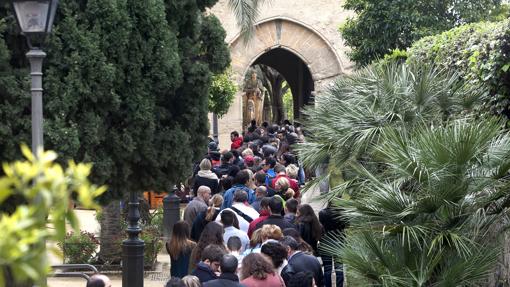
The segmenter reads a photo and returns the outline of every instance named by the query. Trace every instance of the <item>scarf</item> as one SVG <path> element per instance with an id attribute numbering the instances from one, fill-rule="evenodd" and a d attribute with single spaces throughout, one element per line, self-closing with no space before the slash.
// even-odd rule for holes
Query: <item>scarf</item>
<path id="1" fill-rule="evenodd" d="M 218 179 L 217 175 L 210 170 L 200 170 L 197 175 L 200 177 L 205 178 L 218 180 Z"/>

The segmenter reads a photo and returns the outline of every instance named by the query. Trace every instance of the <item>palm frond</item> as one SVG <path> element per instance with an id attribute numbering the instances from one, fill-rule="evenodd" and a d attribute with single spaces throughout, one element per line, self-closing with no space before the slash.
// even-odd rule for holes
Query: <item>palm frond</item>
<path id="1" fill-rule="evenodd" d="M 241 36 L 245 44 L 249 42 L 254 33 L 255 29 L 254 25 L 260 13 L 260 6 L 268 0 L 229 0 L 228 5 L 234 14 L 235 16 L 238 27 L 240 27 L 241 31 Z"/>

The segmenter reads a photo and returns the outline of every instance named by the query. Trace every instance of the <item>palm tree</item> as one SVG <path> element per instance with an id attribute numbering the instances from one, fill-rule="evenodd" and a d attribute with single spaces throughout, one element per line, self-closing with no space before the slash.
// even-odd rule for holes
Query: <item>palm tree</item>
<path id="1" fill-rule="evenodd" d="M 228 4 L 235 16 L 238 27 L 240 27 L 243 40 L 246 44 L 250 40 L 253 34 L 255 29 L 254 25 L 256 20 L 259 15 L 259 7 L 267 0 L 229 0 Z"/>
<path id="2" fill-rule="evenodd" d="M 423 124 L 411 129 L 387 128 L 382 131 L 380 145 L 376 150 L 378 155 L 377 160 L 381 168 L 379 172 L 369 172 L 355 160 L 348 163 L 364 180 L 360 192 L 348 200 L 340 199 L 334 200 L 341 209 L 352 225 L 345 242 L 341 243 L 333 236 L 327 239 L 323 249 L 347 265 L 350 274 L 365 284 L 373 286 L 475 286 L 488 277 L 488 273 L 496 266 L 502 245 L 502 239 L 495 235 L 503 231 L 510 201 L 508 175 L 510 167 L 510 135 L 502 130 L 502 125 L 494 120 L 478 120 L 468 118 L 448 122 L 438 126 Z"/>

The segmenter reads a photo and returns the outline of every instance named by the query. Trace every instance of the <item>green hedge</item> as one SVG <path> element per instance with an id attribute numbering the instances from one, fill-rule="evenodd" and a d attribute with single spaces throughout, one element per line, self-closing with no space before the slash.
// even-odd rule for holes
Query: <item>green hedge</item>
<path id="1" fill-rule="evenodd" d="M 480 112 L 485 113 L 489 112 L 505 115 L 510 118 L 510 20 L 506 20 L 499 22 L 484 22 L 464 25 L 434 36 L 425 37 L 415 43 L 406 51 L 396 50 L 391 54 L 385 57 L 385 61 L 396 61 L 408 58 L 407 62 L 411 63 L 439 65 L 450 71 L 458 73 L 462 78 L 470 84 L 479 87 L 485 91 Z"/>

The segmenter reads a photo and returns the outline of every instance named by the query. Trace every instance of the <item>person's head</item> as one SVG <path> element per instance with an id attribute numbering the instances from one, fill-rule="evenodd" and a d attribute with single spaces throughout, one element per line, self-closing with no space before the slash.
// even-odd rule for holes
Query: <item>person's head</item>
<path id="1" fill-rule="evenodd" d="M 283 210 L 283 205 L 282 201 L 279 197 L 275 196 L 273 196 L 270 201 L 269 203 L 269 207 L 271 214 L 276 215 L 281 215 L 281 214 Z"/>
<path id="2" fill-rule="evenodd" d="M 232 163 L 234 159 L 234 156 L 232 152 L 228 151 L 224 153 L 221 156 L 221 162 L 224 163 Z"/>
<path id="3" fill-rule="evenodd" d="M 237 189 L 234 193 L 233 200 L 233 202 L 239 203 L 243 203 L 247 201 L 248 199 L 248 197 L 247 192 L 241 189 Z"/>
<path id="4" fill-rule="evenodd" d="M 110 280 L 106 275 L 100 274 L 94 274 L 96 275 L 92 275 L 87 283 L 86 287 L 112 287 L 111 281 Z"/>
<path id="5" fill-rule="evenodd" d="M 207 171 L 207 170 L 211 170 L 212 166 L 210 160 L 206 158 L 204 158 L 200 163 L 199 168 L 200 166 L 200 170 Z"/>
<path id="6" fill-rule="evenodd" d="M 300 203 L 295 199 L 292 198 L 286 201 L 285 209 L 285 213 L 288 214 L 296 214 L 298 205 Z"/>
<path id="7" fill-rule="evenodd" d="M 279 191 L 280 192 L 285 193 L 290 186 L 290 183 L 288 179 L 284 177 L 281 177 L 277 179 L 275 183 L 275 190 Z"/>
<path id="8" fill-rule="evenodd" d="M 227 244 L 227 249 L 231 252 L 240 252 L 242 248 L 242 243 L 239 237 L 237 236 L 232 236 L 228 239 Z"/>
<path id="9" fill-rule="evenodd" d="M 167 282 L 165 285 L 165 287 L 186 287 L 186 285 L 183 281 L 183 280 L 177 277 L 171 277 Z"/>
<path id="10" fill-rule="evenodd" d="M 232 176 L 228 176 L 220 179 L 220 183 L 223 189 L 223 190 L 227 190 L 231 188 L 232 187 L 234 178 Z"/>
<path id="11" fill-rule="evenodd" d="M 252 235 L 250 239 L 250 247 L 254 248 L 258 245 L 262 243 L 261 232 L 261 228 L 260 228 L 256 230 L 252 233 Z"/>
<path id="12" fill-rule="evenodd" d="M 265 184 L 266 174 L 263 172 L 260 171 L 256 173 L 254 177 L 255 177 L 255 185 L 259 186 L 263 186 Z"/>
<path id="13" fill-rule="evenodd" d="M 202 252 L 200 260 L 207 265 L 216 273 L 219 269 L 222 258 L 226 253 L 225 250 L 218 245 L 214 244 L 211 244 L 204 248 Z"/>
<path id="14" fill-rule="evenodd" d="M 244 185 L 248 184 L 248 183 L 250 179 L 250 175 L 248 171 L 249 170 L 243 169 L 245 170 L 241 170 L 235 175 L 234 180 L 234 184 L 239 184 Z"/>
<path id="15" fill-rule="evenodd" d="M 241 275 L 240 277 L 243 279 L 253 276 L 254 279 L 263 280 L 267 278 L 269 274 L 274 274 L 272 263 L 265 256 L 258 253 L 251 253 L 243 258 L 242 264 Z"/>
<path id="16" fill-rule="evenodd" d="M 247 156 L 254 156 L 253 151 L 251 148 L 247 148 L 243 150 L 241 154 L 244 160 L 245 159 L 246 159 Z"/>
<path id="17" fill-rule="evenodd" d="M 182 278 L 182 280 L 184 283 L 186 287 L 201 287 L 202 285 L 198 277 L 191 275 L 187 275 Z"/>
<path id="18" fill-rule="evenodd" d="M 294 238 L 299 245 L 297 249 L 297 250 L 305 252 L 312 254 L 314 251 L 313 247 L 304 240 L 301 236 L 300 232 L 294 228 L 287 228 L 283 230 L 284 237 L 285 236 L 290 236 Z"/>
<path id="19" fill-rule="evenodd" d="M 213 151 L 209 152 L 209 154 L 211 158 L 211 160 L 218 161 L 219 161 L 221 157 L 221 153 L 218 151 Z"/>
<path id="20" fill-rule="evenodd" d="M 277 163 L 274 168 L 275 173 L 277 174 L 281 173 L 285 173 L 286 170 L 284 165 L 283 165 L 279 163 Z"/>
<path id="21" fill-rule="evenodd" d="M 285 166 L 288 166 L 290 164 L 295 164 L 295 156 L 293 154 L 289 153 L 283 153 L 280 158 L 280 162 Z"/>
<path id="22" fill-rule="evenodd" d="M 262 198 L 262 199 L 260 203 L 260 209 L 261 211 L 264 210 L 268 211 L 269 213 L 271 212 L 270 209 L 269 205 L 271 200 L 271 198 L 269 197 L 266 197 Z"/>
<path id="23" fill-rule="evenodd" d="M 237 131 L 233 131 L 232 133 L 231 131 L 230 138 L 231 136 L 231 141 L 232 141 L 239 137 L 239 133 Z"/>
<path id="24" fill-rule="evenodd" d="M 278 242 L 267 242 L 266 244 L 262 245 L 261 249 L 261 253 L 269 257 L 271 260 L 275 269 L 279 268 L 287 257 L 287 253 L 286 249 L 283 245 Z"/>
<path id="25" fill-rule="evenodd" d="M 246 167 L 253 167 L 255 162 L 254 159 L 253 155 L 247 155 L 243 157 L 244 159 L 244 163 Z"/>
<path id="26" fill-rule="evenodd" d="M 170 239 L 169 246 L 170 258 L 177 259 L 181 252 L 191 247 L 190 240 L 190 228 L 189 224 L 185 221 L 179 221 L 173 225 L 171 240 Z"/>
<path id="27" fill-rule="evenodd" d="M 220 265 L 221 273 L 236 273 L 238 265 L 238 261 L 236 257 L 234 255 L 228 254 L 224 254 L 220 262 Z"/>
<path id="28" fill-rule="evenodd" d="M 209 201 L 211 194 L 211 189 L 207 186 L 200 186 L 197 191 L 197 196 L 201 198 L 207 203 Z"/>
<path id="29" fill-rule="evenodd" d="M 278 240 L 282 239 L 283 235 L 282 231 L 281 230 L 277 225 L 270 224 L 266 224 L 262 226 L 261 231 L 261 238 L 262 242 L 264 242 L 271 239 L 274 240 Z"/>
<path id="30" fill-rule="evenodd" d="M 257 199 L 266 197 L 267 195 L 267 188 L 264 186 L 258 186 L 255 191 L 255 194 Z"/>
<path id="31" fill-rule="evenodd" d="M 218 146 L 216 142 L 215 141 L 211 141 L 210 143 L 209 141 L 208 148 L 209 153 L 214 151 L 214 152 L 218 151 Z"/>
<path id="32" fill-rule="evenodd" d="M 229 210 L 230 209 L 226 209 L 221 212 L 220 217 L 221 223 L 222 223 L 224 227 L 228 227 L 233 226 L 236 216 L 233 211 Z"/>
<path id="33" fill-rule="evenodd" d="M 207 223 L 204 229 L 201 234 L 196 246 L 192 254 L 193 254 L 192 262 L 197 262 L 202 259 L 202 254 L 205 249 L 208 245 L 224 246 L 223 233 L 223 227 L 221 224 L 214 221 L 210 221 L 212 222 Z"/>
<path id="34" fill-rule="evenodd" d="M 299 169 L 296 165 L 292 164 L 291 164 L 287 166 L 285 171 L 286 171 L 287 176 L 293 179 L 297 179 L 299 171 Z"/>
<path id="35" fill-rule="evenodd" d="M 313 273 L 309 272 L 298 272 L 294 274 L 293 274 L 288 282 L 287 284 L 286 282 L 286 287 L 313 287 L 314 285 L 314 280 Z"/>
<path id="36" fill-rule="evenodd" d="M 294 253 L 299 248 L 299 244 L 293 237 L 289 236 L 284 236 L 280 241 L 280 242 L 286 249 L 287 253 L 287 257 L 288 257 Z"/>
<path id="37" fill-rule="evenodd" d="M 211 221 L 215 215 L 216 211 L 216 209 L 221 207 L 223 203 L 223 196 L 219 194 L 216 194 L 212 196 L 212 197 L 209 201 L 209 206 L 206 213 L 206 218 L 205 218 L 207 221 Z"/>

